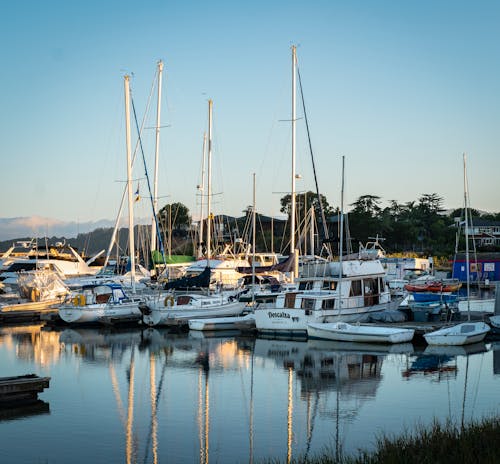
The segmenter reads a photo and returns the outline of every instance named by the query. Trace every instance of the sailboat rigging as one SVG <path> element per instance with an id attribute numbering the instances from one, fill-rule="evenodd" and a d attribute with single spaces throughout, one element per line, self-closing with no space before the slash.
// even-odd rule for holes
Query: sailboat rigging
<path id="1" fill-rule="evenodd" d="M 469 246 L 468 199 L 468 182 L 466 166 L 466 156 L 464 152 L 463 157 L 463 177 L 465 228 L 466 255 L 467 303 L 467 322 L 462 323 L 425 334 L 424 337 L 428 344 L 433 345 L 464 345 L 482 341 L 486 336 L 490 328 L 485 322 L 475 322 L 471 321 L 470 306 L 470 271 Z"/>

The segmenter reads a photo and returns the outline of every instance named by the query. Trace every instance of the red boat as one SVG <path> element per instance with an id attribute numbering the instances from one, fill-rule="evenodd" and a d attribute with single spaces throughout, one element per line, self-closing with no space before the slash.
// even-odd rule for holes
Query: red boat
<path id="1" fill-rule="evenodd" d="M 410 283 L 405 285 L 403 288 L 409 292 L 455 292 L 460 289 L 462 284 L 459 282 L 453 282 L 431 281 L 427 281 L 420 283 Z"/>

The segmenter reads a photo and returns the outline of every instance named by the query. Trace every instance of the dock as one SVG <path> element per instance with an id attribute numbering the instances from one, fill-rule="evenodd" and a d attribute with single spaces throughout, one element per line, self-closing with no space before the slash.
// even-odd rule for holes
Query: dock
<path id="1" fill-rule="evenodd" d="M 0 404 L 1 406 L 13 404 L 24 403 L 37 402 L 39 393 L 43 392 L 45 388 L 49 388 L 50 377 L 40 377 L 34 374 L 28 374 L 26 375 L 7 377 L 0 377 Z"/>
<path id="2" fill-rule="evenodd" d="M 57 308 L 62 302 L 58 299 L 49 300 L 40 302 L 10 302 L 1 306 L 0 307 L 0 324 L 10 324 L 24 322 L 40 321 L 44 315 L 51 314 L 57 314 Z"/>

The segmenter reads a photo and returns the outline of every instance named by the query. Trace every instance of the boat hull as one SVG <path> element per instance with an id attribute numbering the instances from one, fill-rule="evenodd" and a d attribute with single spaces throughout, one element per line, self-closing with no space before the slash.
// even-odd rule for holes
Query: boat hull
<path id="1" fill-rule="evenodd" d="M 307 329 L 308 337 L 330 340 L 352 342 L 377 343 L 386 343 L 390 344 L 397 343 L 403 343 L 411 341 L 414 336 L 414 330 L 410 329 L 405 329 L 374 326 L 360 326 L 341 323 L 309 323 Z"/>
<path id="2" fill-rule="evenodd" d="M 59 308 L 59 317 L 65 322 L 71 324 L 97 324 L 103 322 L 104 319 L 111 318 L 118 321 L 121 318 L 126 318 L 135 317 L 140 318 L 141 314 L 138 307 L 138 302 L 133 303 L 115 304 L 111 305 L 107 304 L 99 304 L 82 306 L 64 305 Z"/>
<path id="3" fill-rule="evenodd" d="M 205 309 L 173 308 L 152 308 L 149 314 L 143 314 L 143 321 L 146 325 L 151 326 L 161 325 L 168 326 L 188 325 L 188 321 L 191 319 L 210 318 L 219 317 L 236 316 L 245 311 L 245 304 L 240 302 L 230 303 Z"/>
<path id="4" fill-rule="evenodd" d="M 388 309 L 389 304 L 383 304 L 371 306 L 338 310 L 319 310 L 307 311 L 303 309 L 280 308 L 266 309 L 256 309 L 255 314 L 256 330 L 261 333 L 276 334 L 280 333 L 285 334 L 296 334 L 307 335 L 307 328 L 309 323 L 338 322 L 357 322 L 362 320 L 366 320 L 370 313 L 379 312 Z"/>
<path id="5" fill-rule="evenodd" d="M 221 317 L 205 319 L 189 319 L 188 324 L 190 330 L 207 331 L 229 330 L 234 329 L 240 330 L 243 329 L 250 329 L 255 327 L 255 318 L 253 314 L 249 314 L 244 316 Z"/>
<path id="6" fill-rule="evenodd" d="M 486 324 L 482 322 L 468 322 L 441 329 L 430 333 L 424 334 L 424 338 L 429 345 L 452 345 L 454 346 L 470 344 L 482 341 L 490 330 L 490 327 Z"/>

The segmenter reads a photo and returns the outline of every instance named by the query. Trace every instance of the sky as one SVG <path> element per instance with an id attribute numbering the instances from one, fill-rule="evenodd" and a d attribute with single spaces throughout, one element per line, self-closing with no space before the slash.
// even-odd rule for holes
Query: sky
<path id="1" fill-rule="evenodd" d="M 362 194 L 378 195 L 384 207 L 391 199 L 403 203 L 416 200 L 423 194 L 438 193 L 446 209 L 463 207 L 463 173 L 462 154 L 466 152 L 471 206 L 480 210 L 500 212 L 498 171 L 500 164 L 500 3 L 496 1 L 351 1 L 336 0 L 228 2 L 132 0 L 42 1 L 4 2 L 0 19 L 1 59 L 0 88 L 1 218 L 36 216 L 79 222 L 116 218 L 127 176 L 125 140 L 124 75 L 131 75 L 131 94 L 139 121 L 146 120 L 142 138 L 147 172 L 152 182 L 154 167 L 154 127 L 156 115 L 156 90 L 147 112 L 158 60 L 164 61 L 160 135 L 159 206 L 177 201 L 187 205 L 194 217 L 199 216 L 203 136 L 208 124 L 208 99 L 213 99 L 212 212 L 239 216 L 253 201 L 252 177 L 255 172 L 257 211 L 279 216 L 279 199 L 291 190 L 291 45 L 296 46 L 319 189 L 333 207 L 340 206 L 342 155 L 345 159 L 345 210 Z M 297 191 L 316 190 L 300 95 L 297 101 Z M 135 215 L 147 218 L 151 211 L 143 159 L 139 152 L 133 174 L 134 191 L 139 188 L 141 200 L 135 203 Z M 132 145 L 138 139 L 134 129 Z"/>

